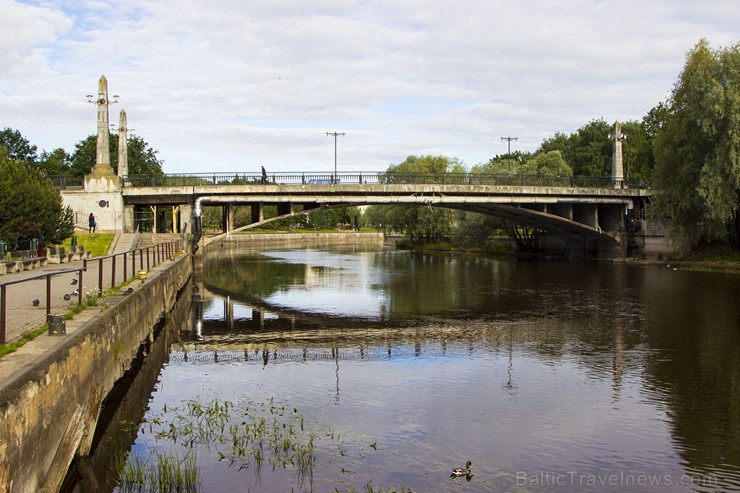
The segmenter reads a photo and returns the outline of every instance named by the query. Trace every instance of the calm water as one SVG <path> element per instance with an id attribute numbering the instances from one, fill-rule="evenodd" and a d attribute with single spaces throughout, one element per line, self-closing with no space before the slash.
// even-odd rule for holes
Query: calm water
<path id="1" fill-rule="evenodd" d="M 367 483 L 422 492 L 496 491 L 740 491 L 740 275 L 675 271 L 671 269 L 565 261 L 542 262 L 490 257 L 403 252 L 361 247 L 232 252 L 206 260 L 205 285 L 197 289 L 191 318 L 170 350 L 131 452 L 141 458 L 177 451 L 182 458 L 188 438 L 196 451 L 203 491 L 352 491 L 364 491 Z M 237 441 L 238 429 L 263 418 L 276 430 L 291 430 L 290 441 L 312 446 L 315 462 L 303 469 L 270 457 L 267 437 L 259 460 L 255 458 L 256 445 Z M 230 406 L 216 430 L 199 441 L 194 431 L 227 400 Z M 450 478 L 450 469 L 472 461 L 472 477 Z M 156 434 L 173 429 L 177 437 Z"/>

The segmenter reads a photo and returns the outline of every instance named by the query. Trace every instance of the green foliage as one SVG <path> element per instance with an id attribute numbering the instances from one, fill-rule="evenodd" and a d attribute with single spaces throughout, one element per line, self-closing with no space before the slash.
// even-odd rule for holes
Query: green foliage
<path id="1" fill-rule="evenodd" d="M 127 140 L 128 168 L 128 175 L 163 175 L 162 165 L 163 161 L 159 160 L 156 155 L 158 151 L 153 150 L 140 136 L 129 136 Z M 96 162 L 97 144 L 97 135 L 91 135 L 76 144 L 69 169 L 69 175 L 80 177 L 89 174 Z M 111 166 L 117 173 L 118 165 L 118 135 L 110 133 L 109 146 Z"/>
<path id="2" fill-rule="evenodd" d="M 558 150 L 538 153 L 521 166 L 518 171 L 522 174 L 532 174 L 546 176 L 573 176 L 573 171 L 563 158 L 562 153 Z"/>
<path id="3" fill-rule="evenodd" d="M 377 228 L 381 227 L 404 232 L 415 242 L 420 241 L 438 242 L 449 236 L 451 228 L 455 220 L 455 211 L 424 206 L 373 206 L 366 211 L 366 223 Z M 464 165 L 456 159 L 452 159 L 444 156 L 408 156 L 404 162 L 387 167 L 387 175 L 396 183 L 403 182 L 405 173 L 424 173 L 441 176 L 451 173 L 462 173 L 466 171 Z"/>
<path id="4" fill-rule="evenodd" d="M 574 175 L 583 176 L 610 176 L 611 170 L 612 143 L 609 136 L 612 130 L 611 126 L 602 119 L 598 119 L 590 122 L 580 128 L 574 133 L 567 137 L 559 133 L 542 143 L 537 153 L 559 150 L 565 160 L 572 169 Z"/>
<path id="5" fill-rule="evenodd" d="M 30 144 L 28 140 L 22 135 L 20 131 L 6 127 L 0 133 L 0 146 L 4 146 L 7 151 L 10 160 L 24 161 L 30 163 L 35 163 L 37 158 L 37 147 Z"/>
<path id="6" fill-rule="evenodd" d="M 10 245 L 12 249 L 27 248 L 29 240 L 43 234 L 47 243 L 59 243 L 65 238 L 71 235 L 74 227 L 74 218 L 71 209 L 63 207 L 61 196 L 48 179 L 33 165 L 26 162 L 11 159 L 6 149 L 0 145 L 0 237 Z"/>
<path id="7" fill-rule="evenodd" d="M 46 176 L 63 176 L 68 174 L 71 163 L 71 157 L 62 147 L 49 152 L 43 150 L 38 160 L 38 164 L 40 168 Z"/>
<path id="8" fill-rule="evenodd" d="M 656 201 L 657 212 L 673 219 L 671 234 L 677 245 L 684 250 L 690 249 L 703 239 L 724 241 L 733 249 L 740 249 L 740 96 L 740 44 L 717 50 L 711 49 L 707 40 L 702 39 L 688 54 L 685 65 L 675 84 L 669 104 L 669 111 L 664 124 L 655 140 L 656 174 L 656 186 L 661 192 Z"/>
<path id="9" fill-rule="evenodd" d="M 451 239 L 454 244 L 460 247 L 468 249 L 478 247 L 485 247 L 493 233 L 501 229 L 501 220 L 492 216 L 472 212 L 462 211 L 457 212 L 457 222 L 452 230 Z"/>
<path id="10" fill-rule="evenodd" d="M 513 174 L 518 174 L 521 166 L 532 157 L 532 153 L 516 151 L 510 154 L 498 155 L 492 158 L 488 162 L 472 166 L 471 173 L 500 175 Z"/>

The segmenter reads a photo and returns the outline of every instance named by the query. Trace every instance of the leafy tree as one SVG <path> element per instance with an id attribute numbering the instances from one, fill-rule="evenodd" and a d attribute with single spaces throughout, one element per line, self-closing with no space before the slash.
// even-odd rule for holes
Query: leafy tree
<path id="1" fill-rule="evenodd" d="M 373 206 L 367 212 L 369 221 L 376 226 L 382 224 L 397 231 L 403 231 L 414 242 L 425 240 L 430 241 L 440 241 L 449 235 L 451 227 L 455 220 L 455 213 L 451 210 L 435 208 L 428 206 Z M 412 156 L 407 157 L 402 163 L 389 166 L 386 173 L 391 181 L 398 183 L 413 178 L 412 173 L 422 173 L 442 176 L 452 173 L 465 173 L 466 169 L 460 161 L 443 156 Z"/>
<path id="2" fill-rule="evenodd" d="M 625 176 L 631 179 L 640 179 L 645 180 L 650 178 L 654 165 L 654 156 L 652 150 L 652 139 L 648 133 L 646 126 L 642 123 L 634 121 L 629 121 L 622 124 L 622 132 L 628 137 L 622 141 L 623 161 Z"/>
<path id="3" fill-rule="evenodd" d="M 46 176 L 62 176 L 68 174 L 71 163 L 71 156 L 62 148 L 58 148 L 50 152 L 44 151 L 43 150 L 38 160 L 38 166 Z"/>
<path id="4" fill-rule="evenodd" d="M 520 166 L 532 157 L 532 154 L 528 152 L 516 151 L 509 154 L 499 155 L 493 157 L 486 163 L 473 166 L 471 170 L 472 173 L 489 174 L 501 175 L 510 174 L 518 174 Z"/>
<path id="5" fill-rule="evenodd" d="M 140 136 L 128 136 L 127 141 L 128 163 L 128 175 L 144 174 L 149 175 L 163 175 L 162 165 L 163 162 L 156 157 L 158 151 L 154 150 Z M 97 135 L 91 135 L 78 143 L 72 156 L 69 171 L 69 175 L 80 177 L 89 174 L 96 162 L 97 146 Z M 110 159 L 112 168 L 117 172 L 118 166 L 118 135 L 111 133 L 109 141 Z"/>
<path id="6" fill-rule="evenodd" d="M 4 146 L 10 159 L 24 161 L 31 163 L 35 163 L 37 158 L 37 147 L 30 144 L 28 140 L 22 135 L 20 131 L 5 127 L 0 133 L 0 145 Z"/>
<path id="7" fill-rule="evenodd" d="M 672 90 L 667 117 L 655 140 L 655 186 L 662 193 L 656 198 L 659 212 L 673 219 L 671 232 L 679 247 L 688 250 L 702 239 L 725 241 L 732 249 L 740 249 L 740 117 L 740 43 L 718 50 L 711 49 L 707 40 L 703 39 L 687 54 L 686 63 Z"/>
<path id="8" fill-rule="evenodd" d="M 0 237 L 14 249 L 27 247 L 29 240 L 43 234 L 47 243 L 59 243 L 72 234 L 74 227 L 74 218 L 72 210 L 68 207 L 63 207 L 61 197 L 59 193 L 37 167 L 25 161 L 12 159 L 4 146 L 0 145 Z"/>
<path id="9" fill-rule="evenodd" d="M 502 225 L 500 219 L 493 216 L 467 211 L 457 211 L 457 220 L 452 229 L 451 239 L 454 244 L 463 248 L 482 247 L 489 241 L 493 232 L 501 229 Z"/>
<path id="10" fill-rule="evenodd" d="M 520 174 L 531 174 L 547 176 L 573 176 L 573 170 L 568 166 L 559 150 L 554 150 L 550 151 L 537 153 L 534 157 L 530 159 L 520 167 Z"/>

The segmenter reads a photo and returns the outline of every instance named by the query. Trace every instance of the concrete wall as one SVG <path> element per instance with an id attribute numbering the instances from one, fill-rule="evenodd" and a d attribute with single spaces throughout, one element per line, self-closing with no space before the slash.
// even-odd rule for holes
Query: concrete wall
<path id="1" fill-rule="evenodd" d="M 106 299 L 111 305 L 70 334 L 62 337 L 56 346 L 39 357 L 23 371 L 16 372 L 0 389 L 0 492 L 24 493 L 57 491 L 75 455 L 84 457 L 89 455 L 93 435 L 103 400 L 129 367 L 142 342 L 149 338 L 156 323 L 175 303 L 178 292 L 192 276 L 191 256 L 184 255 L 151 272 L 149 278 L 130 295 Z"/>
<path id="2" fill-rule="evenodd" d="M 638 242 L 642 248 L 641 254 L 646 258 L 663 258 L 665 259 L 678 256 L 679 252 L 671 245 L 666 235 L 667 223 L 655 220 L 641 220 L 640 223 L 641 228 L 638 234 Z"/>
<path id="3" fill-rule="evenodd" d="M 112 191 L 90 192 L 79 190 L 62 190 L 61 194 L 64 206 L 69 206 L 77 213 L 83 213 L 86 218 L 92 212 L 96 219 L 98 232 L 116 232 L 124 230 L 124 208 L 123 197 L 119 191 Z M 103 204 L 101 207 L 101 200 Z"/>
<path id="4" fill-rule="evenodd" d="M 300 246 L 322 244 L 361 243 L 376 243 L 382 246 L 385 236 L 381 233 L 365 233 L 347 232 L 345 233 L 287 233 L 265 234 L 236 234 L 219 238 L 209 243 L 203 250 L 209 250 L 226 246 L 230 247 L 236 245 L 259 246 L 279 245 L 290 246 Z"/>

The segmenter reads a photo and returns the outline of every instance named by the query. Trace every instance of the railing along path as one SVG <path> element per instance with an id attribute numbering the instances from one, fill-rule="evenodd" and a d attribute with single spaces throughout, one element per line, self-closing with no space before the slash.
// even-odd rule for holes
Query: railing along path
<path id="1" fill-rule="evenodd" d="M 46 324 L 46 317 L 54 311 L 62 315 L 71 309 L 74 304 L 81 305 L 88 296 L 102 297 L 105 291 L 137 276 L 137 270 L 150 270 L 183 249 L 182 239 L 131 250 L 125 252 L 82 260 L 83 264 L 79 267 L 53 270 L 0 283 L 0 344 L 19 339 L 24 333 Z M 74 274 L 71 282 L 68 274 Z"/>
<path id="2" fill-rule="evenodd" d="M 225 172 L 181 174 L 143 175 L 130 175 L 122 177 L 123 188 L 148 187 L 236 185 L 272 185 L 293 186 L 316 185 L 393 185 L 398 184 L 480 186 L 532 186 L 597 188 L 601 187 L 636 188 L 644 188 L 643 180 L 632 180 L 628 179 L 616 180 L 610 177 L 529 175 L 519 174 L 445 173 L 408 173 L 386 172 L 348 172 L 336 173 L 320 172 L 274 172 L 263 175 L 259 173 Z M 59 188 L 78 188 L 75 178 L 51 177 L 55 186 Z"/>

